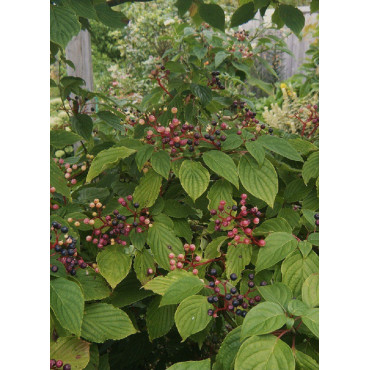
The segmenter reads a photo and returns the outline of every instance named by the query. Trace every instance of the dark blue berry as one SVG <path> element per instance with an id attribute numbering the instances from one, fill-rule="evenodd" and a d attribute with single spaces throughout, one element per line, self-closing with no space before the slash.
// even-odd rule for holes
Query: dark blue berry
<path id="1" fill-rule="evenodd" d="M 72 276 L 76 275 L 76 270 L 74 269 L 72 269 L 70 273 Z"/>
<path id="2" fill-rule="evenodd" d="M 62 249 L 60 245 L 56 245 L 54 249 L 56 250 L 54 251 L 59 253 Z"/>
<path id="3" fill-rule="evenodd" d="M 242 311 L 241 316 L 244 317 L 248 314 L 247 313 L 246 311 Z"/>
<path id="4" fill-rule="evenodd" d="M 236 311 L 236 315 L 240 316 L 242 314 L 242 310 L 238 309 Z"/>
<path id="5" fill-rule="evenodd" d="M 231 293 L 234 294 L 238 291 L 237 290 L 235 287 L 232 287 L 230 290 Z"/>
<path id="6" fill-rule="evenodd" d="M 237 280 L 237 275 L 234 273 L 233 272 L 230 276 L 230 279 L 233 281 Z"/>
<path id="7" fill-rule="evenodd" d="M 216 295 L 214 298 L 213 296 L 213 301 L 214 303 L 218 302 L 218 298 Z"/>
<path id="8" fill-rule="evenodd" d="M 239 306 L 239 300 L 235 299 L 234 301 L 233 299 L 232 305 L 235 307 Z"/>
<path id="9" fill-rule="evenodd" d="M 68 231 L 68 227 L 64 226 L 62 227 L 61 228 L 61 232 L 63 233 L 67 233 Z"/>
<path id="10" fill-rule="evenodd" d="M 255 276 L 252 272 L 251 274 L 248 275 L 248 278 L 251 280 L 253 280 Z"/>
<path id="11" fill-rule="evenodd" d="M 230 294 L 226 294 L 225 296 L 225 300 L 231 300 L 232 299 L 232 295 Z"/>
<path id="12" fill-rule="evenodd" d="M 233 211 L 237 211 L 238 207 L 235 205 L 233 205 L 232 208 Z"/>
<path id="13" fill-rule="evenodd" d="M 207 300 L 209 303 L 213 303 L 213 296 L 211 296 L 207 298 Z"/>
<path id="14" fill-rule="evenodd" d="M 135 203 L 132 205 L 136 208 L 139 208 L 139 203 Z"/>
<path id="15" fill-rule="evenodd" d="M 266 286 L 267 284 L 267 282 L 266 281 L 262 281 L 260 284 L 260 286 Z"/>
<path id="16" fill-rule="evenodd" d="M 211 316 L 213 315 L 214 311 L 211 309 L 208 310 L 208 315 Z"/>
<path id="17" fill-rule="evenodd" d="M 68 252 L 66 251 L 68 250 L 64 249 L 61 251 L 61 255 L 64 256 L 66 256 Z"/>
<path id="18" fill-rule="evenodd" d="M 319 219 L 319 215 L 317 212 L 314 216 L 314 217 L 317 221 Z"/>
<path id="19" fill-rule="evenodd" d="M 213 268 L 213 269 L 210 270 L 210 275 L 213 276 L 217 276 L 217 270 Z"/>
<path id="20" fill-rule="evenodd" d="M 213 288 L 215 286 L 215 282 L 211 281 L 210 283 L 209 281 L 209 286 Z"/>
<path id="21" fill-rule="evenodd" d="M 253 281 L 249 281 L 248 284 L 249 287 L 252 288 L 256 285 L 255 284 Z"/>
<path id="22" fill-rule="evenodd" d="M 69 249 L 68 251 L 68 255 L 72 256 L 75 252 L 75 250 L 73 249 Z"/>
<path id="23" fill-rule="evenodd" d="M 54 265 L 52 266 L 51 267 L 51 271 L 55 273 L 58 271 L 58 266 Z"/>

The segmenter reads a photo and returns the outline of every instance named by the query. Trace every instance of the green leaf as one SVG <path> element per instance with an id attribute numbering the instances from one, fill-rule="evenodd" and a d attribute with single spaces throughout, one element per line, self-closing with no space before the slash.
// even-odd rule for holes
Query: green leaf
<path id="1" fill-rule="evenodd" d="M 124 311 L 109 304 L 103 303 L 94 303 L 86 306 L 83 319 L 81 336 L 92 342 L 98 343 L 102 343 L 109 339 L 117 340 L 125 338 L 137 332 L 128 316 Z"/>
<path id="2" fill-rule="evenodd" d="M 300 294 L 303 282 L 313 273 L 319 273 L 319 262 L 318 257 L 316 253 L 312 251 L 309 253 L 307 257 L 303 257 L 300 251 L 296 251 L 283 262 L 281 267 L 282 277 L 282 281 L 292 289 L 294 297 Z"/>
<path id="3" fill-rule="evenodd" d="M 154 294 L 153 292 L 141 289 L 142 286 L 140 282 L 136 277 L 134 273 L 130 273 L 114 290 L 110 298 L 109 303 L 110 303 L 117 307 L 124 307 L 144 299 Z"/>
<path id="4" fill-rule="evenodd" d="M 258 227 L 253 230 L 253 234 L 254 236 L 258 236 L 262 235 L 265 236 L 271 233 L 276 232 L 285 232 L 291 234 L 292 232 L 292 228 L 289 224 L 284 218 L 278 217 L 277 218 L 269 219 L 265 221 Z"/>
<path id="5" fill-rule="evenodd" d="M 65 48 L 72 37 L 78 34 L 80 30 L 80 24 L 74 12 L 67 8 L 53 5 L 50 5 L 50 40 L 59 45 Z"/>
<path id="6" fill-rule="evenodd" d="M 64 148 L 65 146 L 72 145 L 78 141 L 82 140 L 82 137 L 72 132 L 63 130 L 51 130 L 50 133 L 50 144 L 56 148 L 58 149 L 60 148 Z"/>
<path id="7" fill-rule="evenodd" d="M 222 366 L 222 370 L 234 370 L 234 363 L 235 357 L 241 345 L 241 339 L 240 341 L 241 333 L 241 326 L 234 329 L 226 335 L 217 354 L 216 363 L 220 363 Z"/>
<path id="8" fill-rule="evenodd" d="M 238 174 L 236 166 L 233 160 L 226 154 L 220 151 L 216 150 L 210 150 L 212 151 L 205 152 L 202 157 L 203 160 L 208 167 L 217 174 L 230 182 L 239 190 L 239 185 Z"/>
<path id="9" fill-rule="evenodd" d="M 167 275 L 166 277 L 162 276 L 159 276 L 151 280 L 146 284 L 145 284 L 143 288 L 147 290 L 151 290 L 155 293 L 160 295 L 164 295 L 166 291 L 171 285 L 173 281 L 177 280 L 182 277 L 180 276 L 171 276 Z"/>
<path id="10" fill-rule="evenodd" d="M 199 162 L 189 160 L 185 160 L 182 164 L 180 170 L 179 176 L 181 184 L 184 189 L 194 201 L 198 198 L 205 192 L 207 188 L 209 183 L 210 177 L 209 173 L 206 168 L 202 166 Z"/>
<path id="11" fill-rule="evenodd" d="M 273 302 L 278 304 L 285 309 L 287 308 L 289 301 L 293 298 L 293 294 L 290 288 L 286 285 L 279 282 L 277 282 L 272 285 L 264 286 L 260 286 L 257 288 L 259 292 L 266 301 Z"/>
<path id="12" fill-rule="evenodd" d="M 319 309 L 317 308 L 313 308 L 303 315 L 302 316 L 302 320 L 303 322 L 316 337 L 319 338 Z"/>
<path id="13" fill-rule="evenodd" d="M 294 353 L 295 355 L 296 362 L 299 370 L 319 370 L 319 365 L 313 358 L 306 354 L 302 352 L 295 349 Z"/>
<path id="14" fill-rule="evenodd" d="M 171 284 L 164 294 L 162 300 L 160 304 L 161 307 L 166 305 L 177 304 L 184 300 L 186 298 L 190 296 L 198 293 L 204 286 L 204 284 L 198 277 L 189 275 L 183 277 Z"/>
<path id="15" fill-rule="evenodd" d="M 101 111 L 97 113 L 97 116 L 109 126 L 118 131 L 125 133 L 125 128 L 121 123 L 121 119 L 116 115 L 109 111 Z"/>
<path id="16" fill-rule="evenodd" d="M 270 370 L 274 369 L 295 370 L 295 360 L 291 348 L 284 342 L 275 336 L 273 335 L 266 335 L 262 336 L 254 336 L 245 341 L 241 346 L 237 354 L 235 362 L 235 369 L 242 370 L 261 369 Z"/>
<path id="17" fill-rule="evenodd" d="M 90 116 L 83 114 L 78 113 L 78 114 L 72 117 L 71 120 L 72 127 L 74 131 L 75 131 L 85 139 L 88 140 L 92 137 L 91 136 L 93 128 L 93 122 Z"/>
<path id="18" fill-rule="evenodd" d="M 293 139 L 290 139 L 288 140 L 291 145 L 302 155 L 306 155 L 310 153 L 311 151 L 315 151 L 318 150 L 317 146 L 316 146 L 308 141 L 301 138 L 297 138 Z"/>
<path id="19" fill-rule="evenodd" d="M 222 147 L 223 151 L 226 151 L 233 150 L 240 147 L 243 143 L 243 141 L 241 137 L 239 135 L 235 134 L 230 134 L 232 135 L 228 135 L 227 140 L 222 143 Z"/>
<path id="20" fill-rule="evenodd" d="M 279 15 L 282 20 L 286 25 L 288 27 L 298 36 L 305 24 L 305 18 L 303 14 L 299 9 L 295 7 L 290 5 L 280 4 L 278 9 L 279 13 Z"/>
<path id="21" fill-rule="evenodd" d="M 137 151 L 126 147 L 122 146 L 120 147 L 114 147 L 100 151 L 97 155 L 93 160 L 91 166 L 87 175 L 86 182 L 89 182 L 110 166 L 120 160 L 128 157 Z"/>
<path id="22" fill-rule="evenodd" d="M 177 236 L 185 238 L 185 240 L 189 243 L 191 243 L 193 235 L 193 233 L 187 220 L 185 219 L 173 219 L 174 227 L 174 231 L 176 235 Z"/>
<path id="23" fill-rule="evenodd" d="M 139 170 L 140 171 L 141 171 L 145 163 L 149 161 L 154 151 L 154 146 L 152 145 L 144 145 L 143 147 L 138 150 L 135 157 L 135 161 Z"/>
<path id="24" fill-rule="evenodd" d="M 165 206 L 164 204 L 163 212 L 167 215 L 173 218 L 185 218 L 189 216 L 192 212 L 192 211 L 191 207 L 186 204 L 174 199 L 169 199 L 165 201 Z"/>
<path id="25" fill-rule="evenodd" d="M 282 327 L 286 322 L 286 318 L 284 310 L 279 304 L 272 302 L 262 302 L 257 305 L 250 310 L 243 321 L 241 333 L 241 339 L 251 336 L 256 335 L 268 334 Z"/>
<path id="26" fill-rule="evenodd" d="M 265 151 L 262 145 L 260 145 L 259 141 L 246 141 L 245 144 L 245 146 L 248 151 L 258 163 L 260 167 L 263 165 L 265 158 Z"/>
<path id="27" fill-rule="evenodd" d="M 284 192 L 284 197 L 286 201 L 290 203 L 294 202 L 301 201 L 308 195 L 311 189 L 311 187 L 307 187 L 301 178 L 298 178 L 298 179 L 291 181 L 287 186 Z"/>
<path id="28" fill-rule="evenodd" d="M 139 184 L 136 188 L 133 195 L 135 201 L 140 204 L 141 207 L 149 207 L 153 206 L 158 197 L 160 190 L 162 182 L 162 177 L 153 170 L 151 169 L 142 177 Z"/>
<path id="29" fill-rule="evenodd" d="M 143 231 L 145 232 L 138 233 L 135 229 L 132 229 L 130 233 L 130 239 L 131 243 L 137 250 L 142 251 L 145 245 L 146 240 L 147 236 L 147 232 Z"/>
<path id="30" fill-rule="evenodd" d="M 103 299 L 107 297 L 111 294 L 111 290 L 108 285 L 104 278 L 99 274 L 94 271 L 94 269 L 88 267 L 85 269 L 78 269 L 75 278 L 80 284 L 82 288 L 83 294 L 85 301 L 98 300 Z"/>
<path id="31" fill-rule="evenodd" d="M 50 159 L 50 185 L 51 187 L 55 187 L 57 193 L 59 193 L 64 196 L 70 200 L 71 200 L 71 196 L 70 191 L 67 185 L 67 182 L 62 171 L 61 170 L 54 161 L 53 159 Z"/>
<path id="32" fill-rule="evenodd" d="M 272 22 L 275 23 L 278 29 L 282 28 L 284 26 L 284 22 L 280 17 L 279 12 L 279 8 L 276 8 L 271 18 Z"/>
<path id="33" fill-rule="evenodd" d="M 168 179 L 170 168 L 170 157 L 168 152 L 161 150 L 159 151 L 154 153 L 152 156 L 151 160 L 152 166 L 155 171 L 166 179 Z"/>
<path id="34" fill-rule="evenodd" d="M 309 276 L 305 281 L 302 286 L 302 301 L 310 307 L 315 307 L 319 305 L 319 275 L 318 273 L 314 273 Z"/>
<path id="35" fill-rule="evenodd" d="M 175 316 L 175 322 L 178 330 L 184 342 L 190 335 L 191 335 L 196 333 L 204 329 L 208 324 L 211 320 L 211 316 L 208 315 L 208 310 L 213 307 L 207 300 L 205 296 L 194 295 L 187 298 L 181 302 L 176 311 Z"/>
<path id="36" fill-rule="evenodd" d="M 225 180 L 224 179 L 220 179 L 215 182 L 210 189 L 207 195 L 207 197 L 209 200 L 209 204 L 208 208 L 211 210 L 212 209 L 217 209 L 221 200 L 225 200 L 226 204 L 230 206 L 234 204 L 232 193 L 233 193 L 233 188 L 231 184 Z"/>
<path id="37" fill-rule="evenodd" d="M 225 16 L 224 12 L 221 7 L 215 4 L 206 4 L 202 3 L 199 7 L 199 14 L 201 18 L 211 26 L 221 30 L 222 31 L 224 31 L 225 27 Z"/>
<path id="38" fill-rule="evenodd" d="M 172 327 L 174 323 L 174 316 L 177 306 L 175 305 L 169 305 L 162 307 L 158 307 L 161 301 L 161 297 L 157 296 L 152 300 L 147 309 L 146 317 L 146 321 L 149 337 L 152 342 L 155 339 L 163 336 L 169 332 Z"/>
<path id="39" fill-rule="evenodd" d="M 70 364 L 73 370 L 84 370 L 89 362 L 90 356 L 90 343 L 79 339 L 73 336 L 69 336 L 67 337 L 61 337 L 55 342 L 51 341 L 50 346 L 50 358 L 62 360 L 64 364 Z"/>
<path id="40" fill-rule="evenodd" d="M 237 279 L 235 283 L 240 280 L 242 271 L 244 270 L 245 266 L 249 264 L 251 260 L 252 253 L 252 249 L 251 247 L 241 243 L 236 245 L 229 245 L 227 249 L 226 260 L 226 275 L 229 276 L 233 273 L 237 274 Z"/>
<path id="41" fill-rule="evenodd" d="M 185 16 L 184 15 L 189 9 L 192 4 L 193 0 L 177 0 L 177 1 L 175 5 L 177 6 L 179 15 L 181 17 Z"/>
<path id="42" fill-rule="evenodd" d="M 302 176 L 305 183 L 306 185 L 311 178 L 312 178 L 316 179 L 319 175 L 319 152 L 314 152 L 309 156 L 307 160 L 304 164 L 302 170 Z"/>
<path id="43" fill-rule="evenodd" d="M 278 190 L 278 178 L 275 170 L 272 164 L 265 158 L 263 165 L 260 167 L 254 158 L 248 154 L 244 155 L 239 162 L 239 177 L 244 188 L 253 195 L 258 198 L 263 200 L 272 207 Z"/>
<path id="44" fill-rule="evenodd" d="M 254 3 L 255 9 L 260 9 L 266 7 L 270 4 L 270 0 L 254 0 Z"/>
<path id="45" fill-rule="evenodd" d="M 307 257 L 310 252 L 311 252 L 312 248 L 312 244 L 306 241 L 300 241 L 298 244 L 298 246 L 303 256 L 303 257 Z"/>
<path id="46" fill-rule="evenodd" d="M 186 71 L 186 70 L 183 64 L 182 64 L 178 62 L 170 61 L 165 64 L 165 68 L 171 71 L 171 72 L 178 73 L 185 73 Z"/>
<path id="47" fill-rule="evenodd" d="M 252 1 L 251 1 L 239 7 L 234 13 L 231 18 L 231 22 L 230 27 L 232 28 L 246 23 L 250 20 L 254 18 L 255 14 L 256 14 L 255 7 Z"/>
<path id="48" fill-rule="evenodd" d="M 211 360 L 209 359 L 204 359 L 206 360 L 196 361 L 192 361 L 180 362 L 173 365 L 166 369 L 169 370 L 211 370 Z"/>
<path id="49" fill-rule="evenodd" d="M 105 25 L 109 27 L 116 28 L 121 28 L 125 27 L 128 22 L 128 21 L 123 14 L 123 13 L 117 11 L 113 11 L 110 6 L 109 6 L 104 2 L 105 3 L 100 3 L 96 5 L 95 4 L 95 8 L 99 21 Z"/>
<path id="50" fill-rule="evenodd" d="M 312 0 L 310 4 L 310 11 L 311 13 L 318 12 L 319 10 L 319 0 Z"/>
<path id="51" fill-rule="evenodd" d="M 177 255 L 183 252 L 183 247 L 182 243 L 180 239 L 176 237 L 174 231 L 167 226 L 163 224 L 158 222 L 154 222 L 153 226 L 149 229 L 147 242 L 150 246 L 156 260 L 162 268 L 169 270 L 170 267 L 169 262 L 168 254 L 172 252 Z"/>
<path id="52" fill-rule="evenodd" d="M 215 68 L 219 68 L 217 67 L 231 54 L 224 52 L 226 51 L 220 51 L 215 54 Z"/>
<path id="53" fill-rule="evenodd" d="M 308 237 L 307 241 L 316 246 L 319 246 L 319 233 L 317 232 L 313 233 L 311 233 Z"/>
<path id="54" fill-rule="evenodd" d="M 198 97 L 202 105 L 205 106 L 212 100 L 212 90 L 207 86 L 200 85 L 193 83 L 190 85 L 190 89 L 193 94 Z"/>
<path id="55" fill-rule="evenodd" d="M 53 311 L 62 327 L 79 337 L 81 333 L 81 328 L 84 306 L 84 299 L 82 291 L 78 284 L 64 278 L 58 278 L 50 281 L 50 304 Z"/>
<path id="56" fill-rule="evenodd" d="M 309 307 L 304 303 L 298 299 L 291 299 L 293 300 L 289 301 L 287 308 L 289 313 L 295 316 L 301 316 L 308 312 L 309 311 Z"/>
<path id="57" fill-rule="evenodd" d="M 204 254 L 204 258 L 207 259 L 212 259 L 220 256 L 221 255 L 220 248 L 227 238 L 227 236 L 221 236 L 217 238 L 212 240 L 206 247 Z"/>
<path id="58" fill-rule="evenodd" d="M 67 2 L 69 7 L 73 8 L 72 9 L 76 14 L 78 16 L 90 19 L 96 19 L 96 13 L 91 1 L 89 0 L 68 0 Z"/>
<path id="59" fill-rule="evenodd" d="M 271 234 L 265 239 L 266 245 L 259 249 L 256 265 L 256 272 L 261 271 L 270 267 L 282 260 L 286 257 L 297 248 L 298 242 L 293 235 L 283 232 L 277 232 L 272 234 Z"/>
<path id="60" fill-rule="evenodd" d="M 125 253 L 125 247 L 121 245 L 110 245 L 104 250 L 97 255 L 97 262 L 99 270 L 102 276 L 106 279 L 113 289 L 117 286 L 117 284 L 125 278 L 130 271 L 132 259 L 129 255 Z"/>
<path id="61" fill-rule="evenodd" d="M 263 145 L 265 148 L 294 161 L 299 161 L 303 162 L 302 158 L 298 152 L 287 140 L 273 136 L 268 135 L 264 135 L 258 139 L 259 143 Z"/>
<path id="62" fill-rule="evenodd" d="M 154 258 L 147 248 L 142 250 L 144 251 L 137 251 L 135 256 L 134 263 L 134 268 L 137 277 L 143 285 L 147 283 L 153 276 L 148 274 L 148 270 L 149 268 L 153 269 L 154 272 L 155 270 L 155 265 Z"/>

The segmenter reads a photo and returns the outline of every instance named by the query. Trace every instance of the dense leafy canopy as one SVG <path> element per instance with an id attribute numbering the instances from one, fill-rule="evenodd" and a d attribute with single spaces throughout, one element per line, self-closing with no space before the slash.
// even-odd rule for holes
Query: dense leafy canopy
<path id="1" fill-rule="evenodd" d="M 281 1 L 241 1 L 237 9 L 202 1 L 178 0 L 176 4 L 181 20 L 173 26 L 173 40 L 146 79 L 153 86 L 138 103 L 86 90 L 82 79 L 66 76 L 51 81 L 58 90 L 68 121 L 51 129 L 51 358 L 71 365 L 73 369 L 305 369 L 318 368 L 318 308 L 319 304 L 318 235 L 318 160 L 318 106 L 313 98 L 318 86 L 308 67 L 305 81 L 294 79 L 290 85 L 277 83 L 275 67 L 261 57 L 266 47 L 285 47 L 276 36 L 260 36 L 254 50 L 247 33 L 235 28 L 269 9 L 273 9 L 272 21 L 280 28 L 285 25 L 298 36 L 304 27 L 304 17 L 300 9 Z M 129 23 L 117 1 L 64 0 L 51 3 L 51 62 L 73 64 L 65 58 L 64 49 L 73 36 L 95 21 L 117 30 Z M 292 98 L 300 107 L 289 112 L 295 122 L 294 130 L 270 125 L 263 114 L 266 101 L 282 106 L 283 100 Z M 266 82 L 255 73 L 261 63 L 276 83 Z M 319 3 L 313 0 L 311 10 L 316 12 Z"/>

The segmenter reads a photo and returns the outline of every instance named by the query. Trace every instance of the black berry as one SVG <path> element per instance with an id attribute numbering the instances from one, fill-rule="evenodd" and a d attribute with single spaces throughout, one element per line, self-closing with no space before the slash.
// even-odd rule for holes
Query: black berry
<path id="1" fill-rule="evenodd" d="M 233 272 L 230 276 L 230 279 L 233 281 L 237 280 L 237 275 L 234 273 Z"/>

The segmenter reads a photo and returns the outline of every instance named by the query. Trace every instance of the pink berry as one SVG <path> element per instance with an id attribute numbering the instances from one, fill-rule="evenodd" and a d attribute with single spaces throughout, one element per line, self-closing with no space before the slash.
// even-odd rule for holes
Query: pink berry
<path id="1" fill-rule="evenodd" d="M 194 244 L 190 244 L 189 248 L 191 251 L 195 251 L 196 247 Z"/>
<path id="2" fill-rule="evenodd" d="M 173 259 L 175 257 L 174 253 L 171 253 L 167 256 L 171 259 Z"/>
<path id="3" fill-rule="evenodd" d="M 178 262 L 176 266 L 177 266 L 177 268 L 181 269 L 183 266 L 184 265 L 180 262 Z"/>
<path id="4" fill-rule="evenodd" d="M 121 197 L 118 199 L 118 203 L 121 204 L 124 200 L 125 199 Z"/>
<path id="5" fill-rule="evenodd" d="M 200 262 L 201 260 L 201 256 L 196 256 L 195 259 L 196 262 Z"/>
<path id="6" fill-rule="evenodd" d="M 77 183 L 77 180 L 76 179 L 72 179 L 71 182 L 72 186 L 73 185 Z"/>
<path id="7" fill-rule="evenodd" d="M 227 205 L 226 204 L 226 201 L 222 200 L 221 200 L 219 204 L 223 206 Z"/>
<path id="8" fill-rule="evenodd" d="M 53 193 L 57 190 L 56 189 L 55 187 L 51 187 L 50 190 L 51 193 Z"/>
<path id="9" fill-rule="evenodd" d="M 92 235 L 91 237 L 90 235 L 86 237 L 86 241 L 91 242 L 92 240 Z"/>
<path id="10" fill-rule="evenodd" d="M 260 244 L 258 245 L 262 247 L 266 245 L 266 241 L 264 240 L 259 240 L 258 244 Z"/>
<path id="11" fill-rule="evenodd" d="M 149 268 L 148 269 L 147 271 L 148 275 L 154 274 L 153 273 L 153 269 Z"/>
<path id="12" fill-rule="evenodd" d="M 238 229 L 237 228 L 233 228 L 232 232 L 234 233 L 232 234 L 237 234 L 238 233 Z"/>
<path id="13" fill-rule="evenodd" d="M 170 268 L 171 272 L 172 271 L 176 269 L 176 266 L 175 265 L 171 265 Z"/>
<path id="14" fill-rule="evenodd" d="M 149 121 L 152 122 L 156 121 L 155 120 L 155 116 L 151 115 L 149 117 Z"/>
<path id="15" fill-rule="evenodd" d="M 96 238 L 93 239 L 93 244 L 97 244 L 98 243 L 98 239 Z"/>
<path id="16" fill-rule="evenodd" d="M 258 224 L 260 221 L 260 219 L 256 217 L 256 218 L 253 219 L 253 223 L 256 224 Z"/>
<path id="17" fill-rule="evenodd" d="M 251 235 L 252 234 L 252 230 L 249 228 L 248 228 L 244 230 L 244 233 L 247 235 Z"/>
<path id="18" fill-rule="evenodd" d="M 128 195 L 127 198 L 127 200 L 132 201 L 133 197 L 132 195 Z"/>
<path id="19" fill-rule="evenodd" d="M 172 259 L 169 261 L 170 265 L 176 265 L 176 261 L 173 259 Z"/>
<path id="20" fill-rule="evenodd" d="M 192 273 L 195 275 L 199 274 L 198 273 L 198 270 L 197 269 L 193 269 Z"/>
<path id="21" fill-rule="evenodd" d="M 182 254 L 180 254 L 177 256 L 179 260 L 183 260 L 184 259 L 184 255 Z"/>
<path id="22" fill-rule="evenodd" d="M 63 361 L 59 360 L 57 361 L 56 362 L 56 367 L 58 368 L 62 367 L 63 363 Z"/>
<path id="23" fill-rule="evenodd" d="M 57 204 L 55 204 L 51 207 L 55 210 L 58 210 L 59 209 L 59 205 Z"/>

